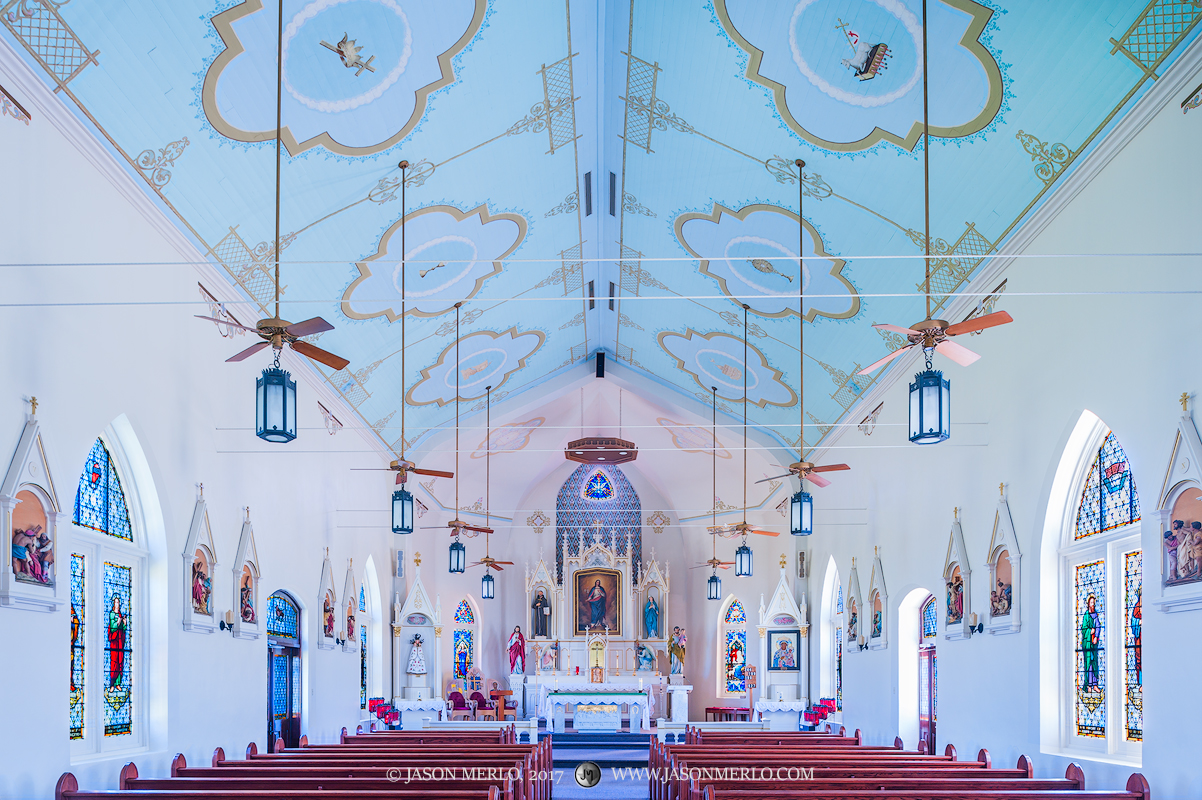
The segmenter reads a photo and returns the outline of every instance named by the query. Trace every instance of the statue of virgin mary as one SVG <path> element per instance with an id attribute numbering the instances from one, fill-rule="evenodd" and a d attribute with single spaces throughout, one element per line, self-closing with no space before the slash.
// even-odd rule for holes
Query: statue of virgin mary
<path id="1" fill-rule="evenodd" d="M 423 650 L 423 642 L 421 634 L 415 634 L 410 643 L 412 647 L 406 669 L 406 674 L 419 675 L 423 675 L 427 673 Z"/>

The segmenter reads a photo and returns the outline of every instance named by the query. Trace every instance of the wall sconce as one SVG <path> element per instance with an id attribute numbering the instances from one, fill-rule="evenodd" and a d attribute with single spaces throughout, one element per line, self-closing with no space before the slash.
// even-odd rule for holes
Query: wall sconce
<path id="1" fill-rule="evenodd" d="M 864 636 L 860 635 L 858 642 L 858 647 L 861 652 L 868 649 L 868 645 Z"/>
<path id="2" fill-rule="evenodd" d="M 219 629 L 222 631 L 226 631 L 233 632 L 233 611 L 227 611 L 224 616 L 224 618 L 219 623 Z"/>
<path id="3" fill-rule="evenodd" d="M 978 616 L 975 612 L 970 615 L 970 623 L 968 627 L 969 633 L 970 635 L 983 633 L 983 623 L 978 622 Z"/>

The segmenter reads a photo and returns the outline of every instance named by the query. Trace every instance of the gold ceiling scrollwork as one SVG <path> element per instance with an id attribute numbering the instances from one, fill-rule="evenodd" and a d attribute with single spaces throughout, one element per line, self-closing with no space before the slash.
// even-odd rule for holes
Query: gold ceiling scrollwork
<path id="1" fill-rule="evenodd" d="M 163 189 L 171 179 L 172 174 L 168 167 L 173 167 L 177 159 L 182 155 L 185 149 L 190 144 L 189 140 L 186 136 L 181 139 L 170 143 L 165 147 L 158 150 L 148 149 L 141 152 L 136 160 L 137 167 L 158 191 Z"/>

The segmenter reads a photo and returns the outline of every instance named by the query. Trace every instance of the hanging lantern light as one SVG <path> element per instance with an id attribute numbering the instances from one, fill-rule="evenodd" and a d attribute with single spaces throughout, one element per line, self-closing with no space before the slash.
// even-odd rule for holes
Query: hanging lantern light
<path id="1" fill-rule="evenodd" d="M 753 554 L 745 538 L 736 550 L 735 555 L 736 576 L 752 576 L 753 572 Z"/>
<path id="2" fill-rule="evenodd" d="M 708 580 L 707 585 L 707 600 L 719 600 L 721 593 L 721 580 L 717 575 L 715 571 Z"/>
<path id="3" fill-rule="evenodd" d="M 950 382 L 942 377 L 941 371 L 932 369 L 928 351 L 927 369 L 915 375 L 915 381 L 909 385 L 909 441 L 918 444 L 932 444 L 947 440 L 950 436 Z"/>
<path id="4" fill-rule="evenodd" d="M 456 536 L 451 544 L 449 551 L 449 572 L 453 574 L 456 573 L 464 573 L 466 565 L 466 549 Z"/>
<path id="5" fill-rule="evenodd" d="M 793 536 L 810 536 L 813 532 L 813 524 L 812 520 L 813 510 L 813 499 L 811 494 L 801 489 L 791 497 L 790 512 L 790 531 Z"/>
<path id="6" fill-rule="evenodd" d="M 262 376 L 257 380 L 256 393 L 256 435 L 263 440 L 276 443 L 286 443 L 296 439 L 296 383 L 290 378 L 290 374 L 279 367 L 277 350 L 277 359 L 274 366 L 263 370 Z"/>
<path id="7" fill-rule="evenodd" d="M 481 593 L 481 599 L 490 600 L 495 598 L 495 582 L 493 577 L 487 570 L 482 578 Z"/>
<path id="8" fill-rule="evenodd" d="M 412 494 L 406 490 L 403 484 L 394 491 L 392 497 L 392 530 L 394 534 L 411 534 L 414 528 L 413 517 L 414 502 Z"/>

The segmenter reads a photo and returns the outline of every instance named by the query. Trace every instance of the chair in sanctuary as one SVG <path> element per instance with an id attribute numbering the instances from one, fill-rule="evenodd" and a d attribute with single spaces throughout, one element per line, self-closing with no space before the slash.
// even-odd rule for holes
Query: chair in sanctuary
<path id="1" fill-rule="evenodd" d="M 475 710 L 459 691 L 453 691 L 449 693 L 447 700 L 447 708 L 449 719 L 453 721 L 457 719 L 466 720 L 471 720 L 475 718 Z"/>
<path id="2" fill-rule="evenodd" d="M 473 691 L 470 697 L 470 701 L 475 707 L 475 719 L 480 720 L 490 719 L 496 722 L 497 716 L 496 704 L 492 701 L 486 699 L 482 693 L 478 691 Z"/>

